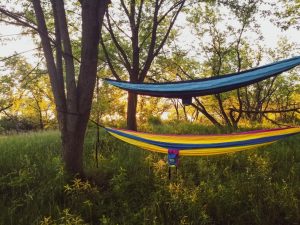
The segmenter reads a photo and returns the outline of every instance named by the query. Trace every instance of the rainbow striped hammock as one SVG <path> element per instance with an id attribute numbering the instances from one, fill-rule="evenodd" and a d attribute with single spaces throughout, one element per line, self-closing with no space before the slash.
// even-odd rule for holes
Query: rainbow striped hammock
<path id="1" fill-rule="evenodd" d="M 168 154 L 169 165 L 173 165 L 176 166 L 178 162 L 178 156 L 204 156 L 238 152 L 239 151 L 247 150 L 271 144 L 283 138 L 291 136 L 300 133 L 300 127 L 290 127 L 288 128 L 281 128 L 265 130 L 260 130 L 237 133 L 229 134 L 205 135 L 184 135 L 162 134 L 153 134 L 113 128 L 105 128 L 108 133 L 117 138 L 125 142 L 147 150 Z"/>

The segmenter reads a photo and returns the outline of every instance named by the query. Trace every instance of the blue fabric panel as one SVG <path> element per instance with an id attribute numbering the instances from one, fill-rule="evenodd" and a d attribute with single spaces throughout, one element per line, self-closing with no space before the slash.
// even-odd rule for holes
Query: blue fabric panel
<path id="1" fill-rule="evenodd" d="M 230 147 L 234 147 L 252 145 L 266 143 L 276 141 L 285 137 L 291 136 L 295 134 L 273 136 L 262 138 L 252 139 L 243 141 L 231 142 L 224 143 L 206 144 L 191 144 L 171 143 L 155 141 L 154 141 L 142 138 L 129 134 L 124 133 L 120 131 L 111 129 L 109 128 L 105 128 L 110 132 L 112 132 L 124 137 L 140 141 L 154 145 L 169 149 L 173 149 L 182 150 L 190 149 L 209 148 L 215 148 Z"/>
<path id="2" fill-rule="evenodd" d="M 291 69 L 299 65 L 300 63 L 300 56 L 288 59 L 269 64 L 263 66 L 248 70 L 238 73 L 223 75 L 216 77 L 187 81 L 179 82 L 157 83 L 133 83 L 121 81 L 106 79 L 108 83 L 125 90 L 133 92 L 139 94 L 155 96 L 168 97 L 177 97 L 200 96 L 214 94 L 224 92 L 255 83 L 268 78 L 274 76 Z"/>

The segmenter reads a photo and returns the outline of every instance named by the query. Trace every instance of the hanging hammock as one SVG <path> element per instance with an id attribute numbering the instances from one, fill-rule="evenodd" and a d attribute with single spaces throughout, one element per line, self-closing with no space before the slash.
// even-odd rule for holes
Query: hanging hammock
<path id="1" fill-rule="evenodd" d="M 283 138 L 300 133 L 300 127 L 291 127 L 289 128 L 281 128 L 266 130 L 259 130 L 239 133 L 211 135 L 176 135 L 152 134 L 120 129 L 110 128 L 105 128 L 108 133 L 117 138 L 125 142 L 147 150 L 168 154 L 172 154 L 184 156 L 204 156 L 221 154 L 232 153 L 239 151 L 248 150 L 273 143 Z"/>
<path id="2" fill-rule="evenodd" d="M 170 166 L 177 166 L 179 155 L 188 156 L 204 156 L 231 153 L 244 150 L 247 150 L 271 144 L 283 138 L 300 133 L 300 128 L 283 128 L 267 130 L 262 130 L 231 134 L 227 135 L 165 135 L 151 134 L 119 129 L 109 128 L 104 128 L 113 136 L 123 141 L 147 150 L 164 153 L 168 154 L 168 161 Z M 232 90 L 252 84 L 280 74 L 293 68 L 300 64 L 300 56 L 276 62 L 238 73 L 234 73 L 215 77 L 188 81 L 161 83 L 134 83 L 105 79 L 108 83 L 120 88 L 136 94 L 170 98 L 182 98 L 184 104 L 191 104 L 191 97 L 216 94 Z"/>
<path id="3" fill-rule="evenodd" d="M 187 105 L 190 101 L 191 97 L 208 95 L 221 93 L 249 85 L 261 81 L 289 70 L 299 65 L 300 63 L 300 56 L 276 62 L 244 71 L 239 73 L 235 73 L 208 78 L 177 82 L 155 83 L 133 83 L 108 79 L 105 80 L 110 84 L 130 92 L 143 95 L 171 98 L 181 98 L 187 101 Z"/>

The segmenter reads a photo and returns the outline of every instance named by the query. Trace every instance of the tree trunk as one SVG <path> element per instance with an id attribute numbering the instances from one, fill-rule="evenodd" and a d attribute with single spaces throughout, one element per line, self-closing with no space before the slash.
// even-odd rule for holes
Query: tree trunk
<path id="1" fill-rule="evenodd" d="M 188 123 L 188 118 L 185 106 L 184 105 L 182 106 L 183 110 L 186 123 L 187 121 Z"/>
<path id="2" fill-rule="evenodd" d="M 175 102 L 174 105 L 176 112 L 176 117 L 178 121 L 180 119 L 179 115 L 179 111 L 177 102 Z M 176 100 L 175 99 L 175 101 L 176 101 Z"/>
<path id="3" fill-rule="evenodd" d="M 38 108 L 33 107 L 38 111 L 39 117 L 39 126 L 41 130 L 44 130 L 44 125 L 43 121 L 42 110 L 39 104 L 39 102 L 36 96 L 35 95 L 34 93 L 33 96 L 33 97 L 36 103 L 37 107 Z"/>
<path id="4" fill-rule="evenodd" d="M 70 131 L 69 131 L 62 132 L 63 157 L 63 159 L 65 163 L 65 167 L 70 174 L 77 174 L 81 177 L 84 176 L 82 161 L 83 163 L 83 157 L 82 159 L 83 154 L 83 150 L 84 136 L 81 131 L 76 131 L 74 132 Z"/>
<path id="5" fill-rule="evenodd" d="M 65 116 L 68 117 L 68 123 L 72 124 L 72 126 L 68 126 L 63 130 L 61 130 L 62 143 L 63 147 L 63 158 L 65 163 L 65 167 L 70 174 L 76 174 L 84 178 L 83 163 L 83 149 L 85 134 L 87 128 L 87 124 L 89 116 L 89 114 L 83 115 L 71 115 L 69 114 Z"/>
<path id="6" fill-rule="evenodd" d="M 71 111 L 67 116 L 66 127 L 62 132 L 63 146 L 64 150 L 63 154 L 66 170 L 72 174 L 78 174 L 84 178 L 83 165 L 83 150 L 84 140 L 91 109 L 95 85 L 96 81 L 98 48 L 102 22 L 104 13 L 108 2 L 101 2 L 97 0 L 89 0 L 87 1 L 82 1 L 82 38 L 81 63 L 76 92 L 72 91 L 72 87 L 70 87 L 70 91 L 76 96 L 76 103 L 77 107 L 72 106 L 72 101 L 68 102 L 68 110 L 78 110 L 73 115 Z M 70 99 L 69 95 L 67 99 Z"/>
<path id="7" fill-rule="evenodd" d="M 134 130 L 136 131 L 137 129 L 136 113 L 137 111 L 137 95 L 129 92 L 128 95 L 127 113 L 127 129 Z"/>
<path id="8" fill-rule="evenodd" d="M 232 125 L 226 113 L 223 105 L 223 101 L 220 94 L 216 94 L 215 96 L 218 102 L 219 108 L 222 116 L 225 122 L 229 129 L 230 128 L 231 130 L 232 126 Z"/>
<path id="9" fill-rule="evenodd" d="M 39 125 L 41 130 L 44 130 L 44 125 L 43 120 L 42 113 L 43 112 L 39 111 Z"/>
<path id="10" fill-rule="evenodd" d="M 56 13 L 56 31 L 61 31 L 55 36 L 59 35 L 64 47 L 65 77 L 66 82 L 67 96 L 65 94 L 62 70 L 56 67 L 61 67 L 62 60 L 59 58 L 57 65 L 55 64 L 53 54 L 42 8 L 39 0 L 33 1 L 41 39 L 49 73 L 57 111 L 57 115 L 61 133 L 63 149 L 63 155 L 66 171 L 72 174 L 77 174 L 84 177 L 83 166 L 83 147 L 85 134 L 90 113 L 97 72 L 97 62 L 99 40 L 103 18 L 107 5 L 110 1 L 90 0 L 81 0 L 82 12 L 82 28 L 81 51 L 81 61 L 77 84 L 76 83 L 71 45 L 69 37 L 65 11 L 63 3 L 59 1 L 53 1 L 53 8 Z"/>

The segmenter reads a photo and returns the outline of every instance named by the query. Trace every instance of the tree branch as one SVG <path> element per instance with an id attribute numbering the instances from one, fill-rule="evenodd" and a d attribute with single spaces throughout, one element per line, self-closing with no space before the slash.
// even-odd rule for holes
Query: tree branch
<path id="1" fill-rule="evenodd" d="M 167 12 L 166 11 L 164 15 L 162 15 L 158 21 L 158 24 L 160 24 L 170 12 L 174 10 L 177 6 L 182 5 L 185 3 L 185 0 L 181 0 L 179 1 L 173 5 L 172 4 L 172 8 L 171 6 Z"/>
<path id="2" fill-rule="evenodd" d="M 58 19 L 58 16 L 56 8 L 56 0 L 51 0 L 53 13 L 54 17 L 54 21 L 56 44 L 55 43 L 56 51 L 56 64 L 58 76 L 59 81 L 63 86 L 63 90 L 65 90 L 64 81 L 63 59 L 62 55 L 63 55 L 62 47 L 61 36 Z M 64 92 L 65 94 L 65 91 Z"/>
<path id="3" fill-rule="evenodd" d="M 136 26 L 139 31 L 141 19 L 143 9 L 144 1 L 145 0 L 141 0 L 140 3 L 138 14 Z"/>
<path id="4" fill-rule="evenodd" d="M 48 38 L 50 41 L 51 42 L 55 44 L 54 40 L 51 39 L 47 31 L 45 34 L 41 29 L 38 28 L 36 24 L 31 24 L 27 21 L 22 20 L 18 14 L 14 12 L 11 12 L 1 7 L 0 8 L 0 12 L 12 19 L 16 21 L 17 22 L 13 24 L 16 25 L 30 28 L 35 31 L 41 35 L 42 35 Z M 10 21 L 2 21 L 10 23 L 8 22 Z"/>
<path id="5" fill-rule="evenodd" d="M 107 63 L 113 75 L 117 80 L 121 80 L 120 76 L 119 76 L 114 67 L 112 63 L 111 59 L 107 50 L 104 42 L 102 36 L 100 38 L 100 43 L 102 47 Z"/>
<path id="6" fill-rule="evenodd" d="M 263 114 L 268 113 L 276 113 L 291 112 L 295 112 L 300 113 L 300 108 L 295 108 L 291 109 L 287 109 L 277 110 L 274 109 L 261 111 L 257 110 L 241 110 L 242 111 L 240 112 L 249 113 L 259 113 Z M 236 112 L 237 112 L 241 111 L 238 109 L 233 108 L 229 108 L 229 110 Z"/>
<path id="7" fill-rule="evenodd" d="M 194 98 L 198 105 L 197 105 L 193 103 L 190 105 L 192 106 L 196 109 L 200 111 L 208 120 L 216 126 L 220 128 L 222 128 L 222 125 L 211 115 L 207 112 L 205 108 L 199 100 L 200 99 Z"/>
<path id="8" fill-rule="evenodd" d="M 128 72 L 130 73 L 131 71 L 131 66 L 126 53 L 125 51 L 119 43 L 115 35 L 111 25 L 109 15 L 107 9 L 106 13 L 106 17 L 108 25 L 108 28 L 106 25 L 105 27 L 108 31 L 109 32 L 111 37 L 114 44 L 117 48 L 120 53 L 121 54 L 124 61 L 124 65 Z"/>
<path id="9" fill-rule="evenodd" d="M 65 15 L 64 1 L 62 0 L 52 0 L 55 9 L 57 14 L 59 29 L 64 50 L 63 54 L 65 63 L 66 75 L 67 100 L 67 110 L 69 111 L 76 112 L 77 110 L 77 94 L 75 76 L 75 69 L 74 65 L 72 49 L 68 28 L 66 14 Z M 58 74 L 59 77 L 64 75 L 62 74 Z"/>
<path id="10" fill-rule="evenodd" d="M 279 123 L 267 117 L 266 115 L 262 114 L 263 117 L 272 123 L 280 127 L 284 126 L 287 127 L 291 127 L 291 126 Z"/>
<path id="11" fill-rule="evenodd" d="M 125 4 L 124 0 L 121 0 L 121 4 L 128 18 L 130 17 L 130 14 L 128 9 Z"/>
<path id="12" fill-rule="evenodd" d="M 58 111 L 65 111 L 65 94 L 63 88 L 63 84 L 61 83 L 57 73 L 57 69 L 55 63 L 51 46 L 50 41 L 48 37 L 48 30 L 46 24 L 45 19 L 41 5 L 39 0 L 33 0 L 33 4 L 36 17 L 37 20 L 37 24 L 40 35 L 42 45 L 50 78 L 51 85 L 52 87 L 56 105 Z"/>
<path id="13" fill-rule="evenodd" d="M 151 53 L 153 54 L 149 55 L 143 69 L 141 72 L 139 80 L 142 81 L 144 80 L 147 74 L 147 72 L 149 69 L 154 58 L 157 56 L 164 45 L 166 41 L 169 36 L 170 32 L 173 27 L 178 16 L 184 5 L 185 1 L 186 0 L 179 1 L 181 2 L 174 4 L 177 6 L 171 7 L 173 11 L 179 4 L 179 8 L 178 9 L 173 16 L 173 18 L 172 18 L 168 28 L 161 42 L 156 49 L 157 50 L 154 50 L 155 44 L 156 41 L 153 42 L 153 48 Z M 156 21 L 155 38 L 156 40 L 156 35 L 158 24 L 161 22 L 158 20 L 156 15 Z M 153 36 L 152 37 L 153 39 Z"/>
<path id="14" fill-rule="evenodd" d="M 110 19 L 113 23 L 113 25 L 115 25 L 119 31 L 125 35 L 126 37 L 130 39 L 130 37 L 117 23 L 112 17 L 113 16 L 109 15 Z"/>
<path id="15" fill-rule="evenodd" d="M 1 108 L 0 109 L 0 114 L 3 110 L 4 111 L 8 109 L 14 105 L 12 104 L 9 105 Z"/>
<path id="16" fill-rule="evenodd" d="M 156 0 L 155 3 L 155 8 L 152 25 L 151 40 L 148 51 L 147 58 L 142 68 L 142 70 L 140 73 L 139 81 L 141 81 L 142 82 L 145 78 L 147 73 L 154 58 L 154 54 L 156 42 L 157 37 L 158 19 L 158 14 L 162 1 L 159 5 L 159 0 Z"/>

